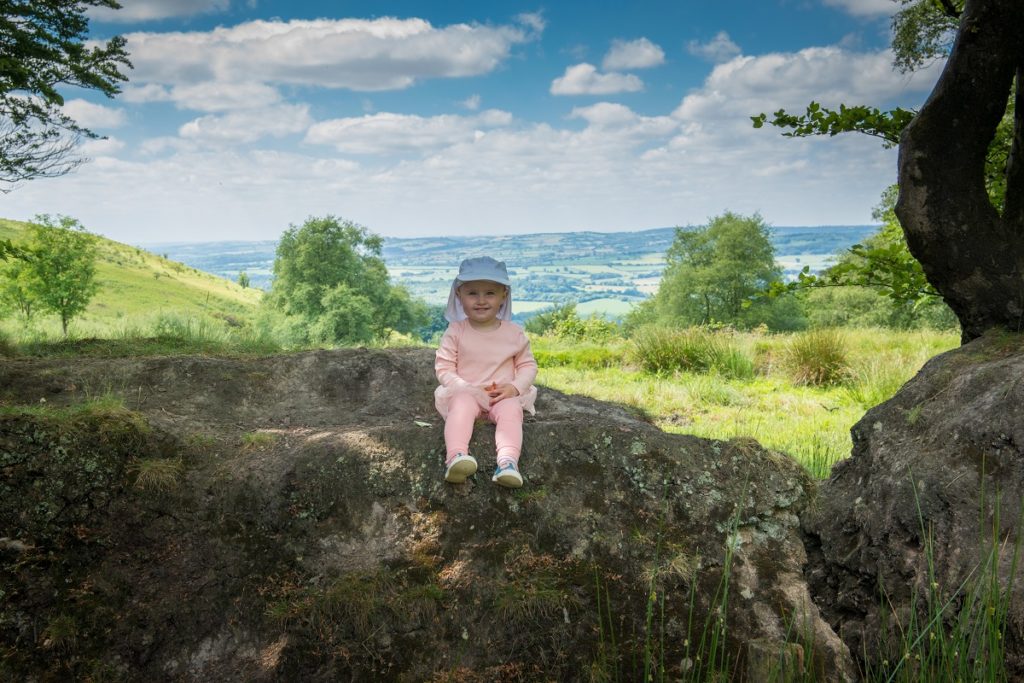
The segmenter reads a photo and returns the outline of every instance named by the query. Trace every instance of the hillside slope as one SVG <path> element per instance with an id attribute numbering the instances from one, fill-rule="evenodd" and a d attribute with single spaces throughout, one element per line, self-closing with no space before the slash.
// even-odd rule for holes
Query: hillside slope
<path id="1" fill-rule="evenodd" d="M 244 288 L 233 282 L 135 247 L 97 236 L 98 246 L 97 278 L 100 284 L 99 290 L 83 316 L 78 319 L 79 324 L 117 324 L 126 322 L 130 319 L 151 317 L 164 313 L 192 315 L 204 314 L 233 323 L 250 317 L 263 294 L 259 289 Z M 0 218 L 0 239 L 10 239 L 16 244 L 26 241 L 28 224 Z"/>

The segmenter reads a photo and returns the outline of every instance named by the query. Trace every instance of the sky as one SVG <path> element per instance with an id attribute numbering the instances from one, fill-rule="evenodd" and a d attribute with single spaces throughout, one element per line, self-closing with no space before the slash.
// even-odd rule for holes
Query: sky
<path id="1" fill-rule="evenodd" d="M 896 152 L 863 135 L 791 140 L 773 128 L 753 129 L 750 116 L 783 108 L 799 114 L 810 101 L 919 109 L 937 79 L 941 63 L 907 76 L 893 70 L 889 42 L 894 0 L 641 0 L 629 3 L 601 0 L 430 2 L 291 0 L 121 0 L 122 10 L 90 10 L 90 38 L 101 40 L 124 34 L 134 67 L 121 94 L 111 99 L 80 89 L 64 90 L 66 113 L 105 138 L 85 142 L 81 151 L 90 160 L 68 176 L 26 182 L 0 198 L 0 216 L 24 221 L 39 213 L 73 215 L 90 231 L 133 244 L 175 241 L 268 240 L 312 216 L 334 215 L 389 237 L 480 235 L 582 230 L 613 231 L 702 224 L 726 211 L 761 215 L 770 226 L 868 224 L 883 189 L 896 180 Z"/>

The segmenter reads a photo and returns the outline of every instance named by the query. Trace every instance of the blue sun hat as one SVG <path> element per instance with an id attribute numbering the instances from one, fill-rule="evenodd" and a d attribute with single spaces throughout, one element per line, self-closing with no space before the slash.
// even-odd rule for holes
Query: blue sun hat
<path id="1" fill-rule="evenodd" d="M 482 280 L 494 282 L 503 285 L 507 288 L 506 297 L 498 313 L 498 318 L 502 320 L 511 320 L 512 312 L 511 284 L 507 271 L 505 263 L 486 256 L 464 259 L 460 265 L 459 272 L 452 284 L 444 317 L 449 322 L 465 320 L 467 316 L 455 291 L 462 283 Z"/>

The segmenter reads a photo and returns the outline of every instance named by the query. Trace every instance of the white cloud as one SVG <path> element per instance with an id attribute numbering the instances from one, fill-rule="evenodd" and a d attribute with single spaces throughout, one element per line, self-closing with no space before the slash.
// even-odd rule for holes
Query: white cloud
<path id="1" fill-rule="evenodd" d="M 481 104 L 481 96 L 478 94 L 474 94 L 461 102 L 460 105 L 468 110 L 475 111 L 479 109 Z"/>
<path id="2" fill-rule="evenodd" d="M 280 137 L 305 131 L 312 124 L 307 105 L 279 105 L 261 109 L 249 109 L 233 112 L 223 115 L 209 115 L 197 118 L 182 125 L 179 130 L 179 135 L 184 138 L 213 142 L 236 143 L 249 143 L 264 137 Z"/>
<path id="3" fill-rule="evenodd" d="M 386 154 L 405 151 L 426 151 L 475 140 L 485 134 L 485 130 L 509 125 L 513 121 L 510 113 L 498 110 L 487 110 L 475 116 L 444 115 L 429 117 L 391 113 L 382 113 L 360 117 L 338 119 L 320 122 L 310 128 L 305 138 L 306 143 L 332 145 L 340 152 L 352 154 Z"/>
<path id="4" fill-rule="evenodd" d="M 421 19 L 382 18 L 371 20 L 350 19 L 332 20 L 254 21 L 204 32 L 132 33 L 126 36 L 133 64 L 132 81 L 138 85 L 158 84 L 182 87 L 209 82 L 287 84 L 370 91 L 404 89 L 423 79 L 467 77 L 488 73 L 509 56 L 511 46 L 533 39 L 523 28 L 512 26 L 488 26 L 461 24 L 438 28 Z"/>
<path id="5" fill-rule="evenodd" d="M 92 8 L 87 12 L 90 18 L 97 21 L 120 22 L 131 22 L 164 19 L 174 17 L 182 17 L 206 13 L 218 12 L 227 10 L 230 5 L 230 0 L 120 0 L 121 9 L 117 10 L 106 8 Z"/>
<path id="6" fill-rule="evenodd" d="M 892 16 L 901 6 L 893 0 L 824 0 L 824 5 L 838 8 L 854 16 L 865 17 Z"/>
<path id="7" fill-rule="evenodd" d="M 712 40 L 706 43 L 700 43 L 695 40 L 689 42 L 687 48 L 690 53 L 694 55 L 715 63 L 725 62 L 741 54 L 741 49 L 729 36 L 725 31 L 720 31 Z"/>
<path id="8" fill-rule="evenodd" d="M 77 151 L 86 157 L 90 158 L 110 156 L 124 148 L 124 142 L 116 138 L 106 138 L 104 139 L 93 139 L 87 140 L 78 146 Z"/>
<path id="9" fill-rule="evenodd" d="M 663 64 L 665 60 L 664 52 L 661 47 L 646 38 L 641 38 L 633 41 L 614 40 L 610 49 L 603 59 L 602 68 L 607 71 L 620 71 L 653 67 Z"/>
<path id="10" fill-rule="evenodd" d="M 542 13 L 538 12 L 533 13 L 522 13 L 516 16 L 516 20 L 520 23 L 528 27 L 538 34 L 542 32 L 547 25 Z"/>
<path id="11" fill-rule="evenodd" d="M 687 95 L 673 115 L 684 120 L 703 121 L 729 114 L 742 117 L 783 108 L 801 111 L 812 99 L 828 107 L 836 107 L 841 103 L 883 106 L 894 97 L 910 92 L 926 94 L 931 89 L 943 66 L 939 62 L 908 76 L 894 72 L 891 66 L 893 54 L 888 50 L 876 52 L 852 52 L 836 47 L 811 47 L 792 53 L 773 53 L 756 57 L 742 56 L 715 67 L 700 89 Z"/>
<path id="12" fill-rule="evenodd" d="M 581 63 L 567 68 L 563 76 L 554 79 L 550 87 L 550 92 L 555 95 L 604 95 L 625 92 L 635 92 L 643 90 L 643 81 L 633 74 L 609 73 L 605 74 L 599 73 L 595 67 L 588 63 Z"/>
<path id="13" fill-rule="evenodd" d="M 435 116 L 383 113 L 311 123 L 307 110 L 289 111 L 284 106 L 196 118 L 182 130 L 183 137 L 154 138 L 140 145 L 137 160 L 101 156 L 70 175 L 29 184 L 4 199 L 8 217 L 32 216 L 40 207 L 78 217 L 93 228 L 124 241 L 155 241 L 172 234 L 179 239 L 270 239 L 309 215 L 337 213 L 387 235 L 497 234 L 568 229 L 628 229 L 701 223 L 727 209 L 742 213 L 760 211 L 771 224 L 866 223 L 881 190 L 895 178 L 895 152 L 863 136 L 787 139 L 774 130 L 753 130 L 749 116 L 782 108 L 800 112 L 811 99 L 833 107 L 840 102 L 919 107 L 942 65 L 909 77 L 892 73 L 889 52 L 867 53 L 828 47 L 734 59 L 718 66 L 670 112 L 647 116 L 617 102 L 600 102 L 572 109 L 567 123 L 529 123 L 500 110 Z M 261 135 L 300 134 L 305 125 L 306 154 L 231 147 Z M 150 94 L 170 96 L 173 85 Z"/>
<path id="14" fill-rule="evenodd" d="M 116 128 L 124 125 L 127 119 L 125 111 L 119 108 L 114 108 L 92 103 L 82 99 L 73 99 L 65 102 L 62 110 L 79 124 L 90 129 L 103 129 Z"/>
<path id="15" fill-rule="evenodd" d="M 134 103 L 157 102 L 173 102 L 180 109 L 187 109 L 206 112 L 218 112 L 241 109 L 262 108 L 281 102 L 281 95 L 275 88 L 261 83 L 245 82 L 228 82 L 208 81 L 195 84 L 167 87 L 152 83 L 144 86 L 126 88 L 122 95 L 123 100 Z"/>

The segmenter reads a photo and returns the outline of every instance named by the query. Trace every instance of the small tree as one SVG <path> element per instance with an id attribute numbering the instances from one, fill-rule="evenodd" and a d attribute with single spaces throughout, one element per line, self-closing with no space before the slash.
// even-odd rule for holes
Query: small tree
<path id="1" fill-rule="evenodd" d="M 38 284 L 34 282 L 37 278 L 28 261 L 23 258 L 12 258 L 7 262 L 0 265 L 0 303 L 5 308 L 10 308 L 19 312 L 26 322 L 30 322 L 40 303 L 38 292 L 40 288 Z"/>
<path id="2" fill-rule="evenodd" d="M 237 278 L 237 283 L 244 289 L 250 287 L 250 279 L 248 275 L 245 271 L 241 271 Z"/>
<path id="3" fill-rule="evenodd" d="M 86 231 L 76 219 L 66 216 L 57 216 L 56 221 L 47 215 L 40 215 L 35 217 L 29 231 L 29 248 L 31 255 L 27 265 L 31 272 L 29 284 L 35 291 L 42 307 L 60 316 L 63 333 L 66 337 L 69 320 L 84 311 L 98 288 L 95 278 L 96 245 L 94 236 Z"/>
<path id="4" fill-rule="evenodd" d="M 765 322 L 772 317 L 769 309 L 775 304 L 761 296 L 776 282 L 780 280 L 782 272 L 776 261 L 767 226 L 758 214 L 747 217 L 728 212 L 714 218 L 705 226 L 694 229 L 677 228 L 675 239 L 666 256 L 667 266 L 652 306 L 659 320 L 690 325 L 724 323 L 746 327 Z"/>
<path id="5" fill-rule="evenodd" d="M 308 341 L 335 343 L 359 343 L 385 338 L 391 329 L 408 333 L 426 322 L 426 308 L 413 300 L 404 289 L 392 285 L 381 256 L 382 240 L 362 226 L 333 216 L 310 217 L 301 227 L 293 226 L 286 230 L 278 244 L 274 266 L 274 276 L 267 304 L 290 317 L 305 320 Z"/>

